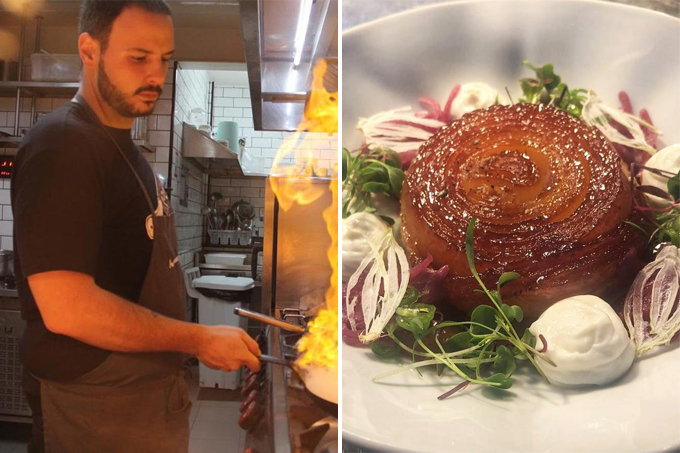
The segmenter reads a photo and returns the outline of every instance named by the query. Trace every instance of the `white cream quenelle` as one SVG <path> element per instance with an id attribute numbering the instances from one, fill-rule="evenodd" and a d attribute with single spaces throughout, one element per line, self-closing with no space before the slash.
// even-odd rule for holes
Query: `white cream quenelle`
<path id="1" fill-rule="evenodd" d="M 539 338 L 539 334 L 543 335 L 547 344 L 547 350 L 543 353 L 557 365 L 553 366 L 539 358 L 537 362 L 552 384 L 567 386 L 596 385 L 604 385 L 613 381 L 623 375 L 630 367 L 635 356 L 635 348 L 622 322 L 611 306 L 598 297 L 590 295 L 580 295 L 571 297 L 558 302 L 546 310 L 530 327 L 531 333 L 537 337 L 536 349 L 543 350 L 544 344 Z"/>
<path id="2" fill-rule="evenodd" d="M 675 144 L 666 147 L 660 150 L 651 157 L 645 164 L 645 166 L 662 170 L 675 175 L 680 171 L 680 144 Z M 643 170 L 642 175 L 642 184 L 656 187 L 668 193 L 668 180 L 669 178 Z M 644 193 L 652 207 L 663 208 L 670 205 L 670 201 L 650 194 Z"/>
<path id="3" fill-rule="evenodd" d="M 358 212 L 342 220 L 342 278 L 343 282 L 347 282 L 359 266 L 362 261 L 371 251 L 371 244 L 376 244 L 380 243 L 382 239 L 390 228 L 386 223 L 377 216 L 373 214 L 365 212 Z"/>
<path id="4" fill-rule="evenodd" d="M 475 110 L 489 107 L 495 104 L 497 100 L 502 104 L 505 104 L 495 89 L 487 84 L 480 82 L 462 84 L 460 91 L 454 100 L 451 105 L 450 113 L 453 118 L 457 119 L 461 117 L 465 114 Z"/>

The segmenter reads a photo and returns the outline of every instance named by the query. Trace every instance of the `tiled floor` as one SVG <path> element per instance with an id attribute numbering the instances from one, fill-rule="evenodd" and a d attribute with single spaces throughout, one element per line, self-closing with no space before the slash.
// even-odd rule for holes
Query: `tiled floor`
<path id="1" fill-rule="evenodd" d="M 240 414 L 239 410 L 240 402 L 206 401 L 197 401 L 198 389 L 198 371 L 197 366 L 192 372 L 192 378 L 190 382 L 190 393 L 192 401 L 192 408 L 190 417 L 191 431 L 189 453 L 241 453 L 244 449 L 245 438 L 244 431 L 240 429 L 237 423 Z M 14 440 L 4 440 L 0 437 L 0 453 L 27 453 L 25 443 Z"/>

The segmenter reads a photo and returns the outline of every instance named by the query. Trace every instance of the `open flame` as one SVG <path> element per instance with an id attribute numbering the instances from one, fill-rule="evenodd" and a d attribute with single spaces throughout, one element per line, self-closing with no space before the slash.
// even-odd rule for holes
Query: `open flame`
<path id="1" fill-rule="evenodd" d="M 338 192 L 337 165 L 332 169 L 319 170 L 313 151 L 305 139 L 304 132 L 324 132 L 329 134 L 336 133 L 338 129 L 338 100 L 337 93 L 328 93 L 323 84 L 323 77 L 327 69 L 327 62 L 321 59 L 314 68 L 311 94 L 304 112 L 304 118 L 293 135 L 285 141 L 278 151 L 270 175 L 269 181 L 282 209 L 287 210 L 295 203 L 303 205 L 314 203 L 326 190 L 312 183 L 312 177 L 328 175 L 329 170 L 332 175 L 330 186 L 332 193 L 332 204 L 322 212 L 332 242 L 327 254 L 332 270 L 330 284 L 325 296 L 325 305 L 308 325 L 308 331 L 298 343 L 298 350 L 300 357 L 297 362 L 300 367 L 320 367 L 337 370 L 338 356 L 338 256 L 337 252 L 338 238 Z M 296 166 L 283 166 L 283 160 L 294 155 Z M 293 185 L 288 183 L 294 179 L 297 183 L 306 179 L 310 181 L 301 191 L 299 184 Z M 337 371 L 334 372 L 337 380 Z"/>

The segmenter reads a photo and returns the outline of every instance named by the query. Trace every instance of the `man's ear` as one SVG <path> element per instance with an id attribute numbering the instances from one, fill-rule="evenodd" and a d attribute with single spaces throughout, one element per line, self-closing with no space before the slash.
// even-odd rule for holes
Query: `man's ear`
<path id="1" fill-rule="evenodd" d="M 84 67 L 96 67 L 100 55 L 100 43 L 88 33 L 80 33 L 78 40 L 78 48 L 80 57 Z"/>

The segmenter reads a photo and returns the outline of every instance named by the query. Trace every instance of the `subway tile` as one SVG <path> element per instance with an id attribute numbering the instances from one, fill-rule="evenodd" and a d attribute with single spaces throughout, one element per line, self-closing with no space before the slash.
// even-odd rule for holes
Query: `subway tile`
<path id="1" fill-rule="evenodd" d="M 11 221 L 13 220 L 13 214 L 11 206 L 4 205 L 3 207 L 2 205 L 2 220 L 6 220 Z"/>
<path id="2" fill-rule="evenodd" d="M 10 190 L 4 189 L 0 191 L 0 205 L 10 205 L 11 203 L 10 194 Z"/>
<path id="3" fill-rule="evenodd" d="M 233 99 L 233 106 L 236 107 L 242 107 L 250 109 L 252 105 L 250 98 L 242 98 L 238 99 Z"/>
<path id="4" fill-rule="evenodd" d="M 263 179 L 250 179 L 249 182 L 250 182 L 250 186 L 253 187 L 264 188 L 265 186 L 265 180 Z"/>
<path id="5" fill-rule="evenodd" d="M 260 195 L 260 189 L 258 188 L 248 187 L 244 187 L 242 188 L 241 189 L 241 196 L 246 197 L 259 197 Z"/>
<path id="6" fill-rule="evenodd" d="M 255 131 L 252 127 L 242 127 L 243 131 L 242 136 L 248 137 L 251 138 L 257 138 L 262 137 L 263 132 L 259 131 Z"/>
<path id="7" fill-rule="evenodd" d="M 13 222 L 8 220 L 0 220 L 0 236 L 12 236 L 13 232 Z"/>
<path id="8" fill-rule="evenodd" d="M 2 237 L 0 243 L 0 247 L 5 250 L 13 250 L 13 238 L 11 237 Z"/>
<path id="9" fill-rule="evenodd" d="M 157 124 L 156 129 L 158 130 L 165 131 L 169 131 L 170 129 L 172 118 L 170 115 L 158 115 L 157 118 Z"/>
<path id="10" fill-rule="evenodd" d="M 248 128 L 254 128 L 253 119 L 251 118 L 234 118 L 234 121 L 238 123 L 241 127 Z"/>
<path id="11" fill-rule="evenodd" d="M 169 162 L 169 147 L 159 146 L 158 145 L 155 149 L 155 162 Z"/>
<path id="12" fill-rule="evenodd" d="M 2 127 L 6 126 L 8 115 L 9 117 L 9 113 L 7 112 L 0 112 L 0 127 Z"/>
<path id="13" fill-rule="evenodd" d="M 3 179 L 2 182 L 2 188 L 6 189 L 10 189 L 11 187 L 11 180 L 9 179 Z"/>
<path id="14" fill-rule="evenodd" d="M 272 140 L 267 138 L 253 138 L 251 141 L 251 146 L 256 147 L 264 148 L 268 148 L 272 147 Z"/>
<path id="15" fill-rule="evenodd" d="M 148 131 L 148 139 L 149 143 L 153 146 L 169 146 L 170 140 L 170 135 L 169 131 Z"/>
<path id="16" fill-rule="evenodd" d="M 220 98 L 215 98 L 214 102 L 216 107 L 234 107 L 234 99 L 229 97 L 218 97 Z"/>
<path id="17" fill-rule="evenodd" d="M 238 187 L 221 187 L 219 191 L 223 196 L 228 197 L 238 197 L 241 195 L 241 191 L 242 189 Z"/>
<path id="18" fill-rule="evenodd" d="M 283 133 L 276 131 L 263 131 L 262 133 L 262 137 L 264 138 L 277 139 L 281 138 Z"/>
<path id="19" fill-rule="evenodd" d="M 147 129 L 150 130 L 157 130 L 157 120 L 158 116 L 152 114 L 147 117 Z"/>
<path id="20" fill-rule="evenodd" d="M 241 108 L 233 108 L 225 107 L 223 110 L 223 116 L 237 118 L 239 118 L 243 117 L 243 109 Z"/>
<path id="21" fill-rule="evenodd" d="M 211 181 L 211 187 L 215 186 L 216 187 L 227 187 L 231 186 L 230 179 L 226 178 L 212 178 Z"/>
<path id="22" fill-rule="evenodd" d="M 223 88 L 222 94 L 221 98 L 240 98 L 244 96 L 243 94 L 243 90 L 242 89 L 232 88 Z"/>
<path id="23" fill-rule="evenodd" d="M 245 178 L 232 178 L 231 181 L 231 185 L 235 187 L 250 187 L 249 180 Z"/>
<path id="24" fill-rule="evenodd" d="M 245 98 L 251 98 L 249 88 L 243 88 L 242 91 L 242 97 Z"/>
<path id="25" fill-rule="evenodd" d="M 251 202 L 252 206 L 256 208 L 263 208 L 264 206 L 264 198 L 259 196 L 256 198 L 252 198 L 250 202 Z"/>

